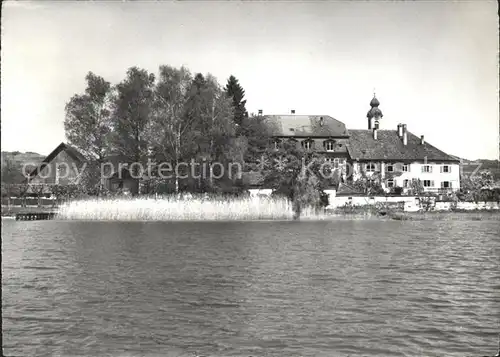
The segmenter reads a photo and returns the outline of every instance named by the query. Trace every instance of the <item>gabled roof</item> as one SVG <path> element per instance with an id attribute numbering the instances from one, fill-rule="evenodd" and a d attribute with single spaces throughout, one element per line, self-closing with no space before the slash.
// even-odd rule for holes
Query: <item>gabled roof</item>
<path id="1" fill-rule="evenodd" d="M 458 162 L 457 158 L 447 154 L 426 142 L 422 146 L 420 138 L 407 131 L 407 146 L 403 145 L 403 141 L 398 135 L 397 130 L 378 130 L 377 136 L 377 140 L 374 139 L 372 130 L 349 130 L 350 137 L 348 145 L 348 153 L 353 160 L 414 160 L 445 161 L 454 161 Z"/>
<path id="2" fill-rule="evenodd" d="M 40 172 L 51 162 L 52 162 L 57 155 L 63 151 L 64 151 L 74 160 L 78 162 L 85 162 L 86 159 L 80 151 L 74 147 L 66 143 L 62 142 L 43 160 L 41 164 L 34 169 L 29 175 L 28 179 L 26 180 L 30 180 L 37 176 L 39 172 Z"/>
<path id="3" fill-rule="evenodd" d="M 346 137 L 348 134 L 345 124 L 327 115 L 269 115 L 265 117 L 265 121 L 270 128 L 272 136 L 283 136 L 287 137 L 291 136 L 306 137 Z"/>

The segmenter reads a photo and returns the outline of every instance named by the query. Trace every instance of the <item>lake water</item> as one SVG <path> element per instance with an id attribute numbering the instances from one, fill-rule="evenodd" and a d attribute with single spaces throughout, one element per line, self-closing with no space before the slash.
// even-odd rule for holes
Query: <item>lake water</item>
<path id="1" fill-rule="evenodd" d="M 497 352 L 500 315 L 500 229 L 497 221 L 355 221 L 309 222 L 141 223 L 46 221 L 21 222 L 2 220 L 2 286 L 4 355 L 13 356 L 189 356 L 310 356 L 474 356 L 493 355 Z"/>

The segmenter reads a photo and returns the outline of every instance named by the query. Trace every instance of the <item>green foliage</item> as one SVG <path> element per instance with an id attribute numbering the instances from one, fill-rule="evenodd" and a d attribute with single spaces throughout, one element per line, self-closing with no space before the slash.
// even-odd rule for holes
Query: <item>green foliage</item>
<path id="1" fill-rule="evenodd" d="M 485 201 L 500 201 L 500 182 L 496 182 L 493 174 L 488 170 L 482 170 L 477 173 L 478 174 L 466 176 L 461 178 L 461 187 L 460 191 L 457 195 L 459 200 L 476 202 Z"/>
<path id="2" fill-rule="evenodd" d="M 122 155 L 130 162 L 145 164 L 148 154 L 149 144 L 147 134 L 147 129 L 152 110 L 152 105 L 154 98 L 154 87 L 155 79 L 154 75 L 143 69 L 132 67 L 127 71 L 126 78 L 116 86 L 116 91 L 113 108 L 112 119 L 113 137 L 114 151 Z M 138 168 L 135 166 L 133 175 L 139 176 Z M 137 193 L 139 182 L 136 180 L 136 186 L 132 193 Z"/>
<path id="3" fill-rule="evenodd" d="M 126 78 L 116 86 L 116 91 L 112 118 L 113 138 L 116 151 L 126 157 L 132 162 L 140 162 L 147 157 L 148 144 L 147 140 L 146 131 L 151 112 L 151 106 L 153 99 L 154 75 L 149 73 L 146 70 L 135 67 L 131 67 L 127 72 Z"/>
<path id="4" fill-rule="evenodd" d="M 262 116 L 250 116 L 245 118 L 244 117 L 240 126 L 240 138 L 246 143 L 246 149 L 244 153 L 244 158 L 245 162 L 254 164 L 259 161 L 271 144 L 269 139 L 270 135 L 270 129 L 266 124 L 266 118 Z"/>
<path id="5" fill-rule="evenodd" d="M 75 94 L 66 105 L 65 110 L 65 119 L 64 123 L 65 133 L 69 143 L 79 148 L 90 159 L 103 160 L 109 150 L 110 126 L 111 84 L 101 77 L 89 72 L 86 77 L 87 85 L 84 94 Z"/>
<path id="6" fill-rule="evenodd" d="M 419 179 L 417 179 L 413 178 L 409 183 L 409 188 L 408 193 L 409 195 L 422 196 L 424 193 L 424 187 L 422 181 Z"/>
<path id="7" fill-rule="evenodd" d="M 246 109 L 246 100 L 244 100 L 245 91 L 244 90 L 237 79 L 232 74 L 228 80 L 226 86 L 224 90 L 226 94 L 231 100 L 234 113 L 233 119 L 235 124 L 239 127 L 238 134 L 242 127 L 243 121 L 248 117 L 248 113 Z"/>
<path id="8" fill-rule="evenodd" d="M 2 186 L 5 184 L 12 184 L 16 182 L 16 178 L 20 177 L 19 176 L 20 168 L 16 165 L 15 164 L 13 160 L 7 157 L 2 159 L 1 174 L 1 178 Z"/>
<path id="9" fill-rule="evenodd" d="M 74 184 L 61 185 L 51 185 L 50 187 L 52 195 L 57 199 L 55 200 L 60 201 L 73 199 L 80 198 L 85 195 L 84 189 L 82 186 Z"/>
<path id="10" fill-rule="evenodd" d="M 368 196 L 379 195 L 384 195 L 385 192 L 381 184 L 381 176 L 379 172 L 376 172 L 369 176 L 364 172 L 362 172 L 360 177 L 353 182 L 352 186 L 355 190 L 363 193 Z"/>
<path id="11" fill-rule="evenodd" d="M 328 203 L 325 197 L 324 189 L 329 186 L 338 186 L 340 176 L 338 170 L 334 170 L 325 164 L 324 159 L 316 153 L 300 149 L 295 140 L 285 140 L 277 149 L 269 148 L 266 150 L 257 167 L 263 176 L 265 185 L 275 190 L 272 195 L 279 195 L 287 197 L 292 203 L 296 217 L 299 217 L 302 210 L 306 207 L 311 207 L 318 209 Z"/>
<path id="12" fill-rule="evenodd" d="M 419 204 L 421 209 L 426 212 L 430 211 L 435 205 L 435 198 L 430 196 L 421 196 L 419 199 Z"/>

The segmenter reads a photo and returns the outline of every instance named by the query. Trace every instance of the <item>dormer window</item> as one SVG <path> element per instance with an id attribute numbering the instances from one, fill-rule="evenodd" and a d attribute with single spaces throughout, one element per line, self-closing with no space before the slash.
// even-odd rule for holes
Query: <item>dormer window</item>
<path id="1" fill-rule="evenodd" d="M 311 149 L 312 145 L 312 141 L 308 139 L 309 140 L 305 140 L 301 142 L 302 147 L 307 150 Z"/>
<path id="2" fill-rule="evenodd" d="M 324 146 L 326 151 L 334 151 L 335 149 L 335 142 L 331 140 L 329 140 L 324 142 Z"/>

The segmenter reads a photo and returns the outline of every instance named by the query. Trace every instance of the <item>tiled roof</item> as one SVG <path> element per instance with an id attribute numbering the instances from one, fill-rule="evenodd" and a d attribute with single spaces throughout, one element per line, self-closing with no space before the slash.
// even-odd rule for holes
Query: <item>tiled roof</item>
<path id="1" fill-rule="evenodd" d="M 345 124 L 327 115 L 268 115 L 266 118 L 266 122 L 270 128 L 272 136 L 288 136 L 311 137 L 328 137 L 332 136 L 336 137 L 343 136 L 347 136 L 348 134 Z"/>
<path id="2" fill-rule="evenodd" d="M 374 139 L 372 130 L 349 130 L 350 137 L 348 147 L 348 151 L 352 160 L 422 160 L 426 159 L 431 161 L 459 161 L 454 157 L 447 154 L 426 142 L 422 145 L 419 137 L 407 131 L 407 146 L 404 145 L 396 130 L 378 130 L 377 136 L 377 140 Z"/>

